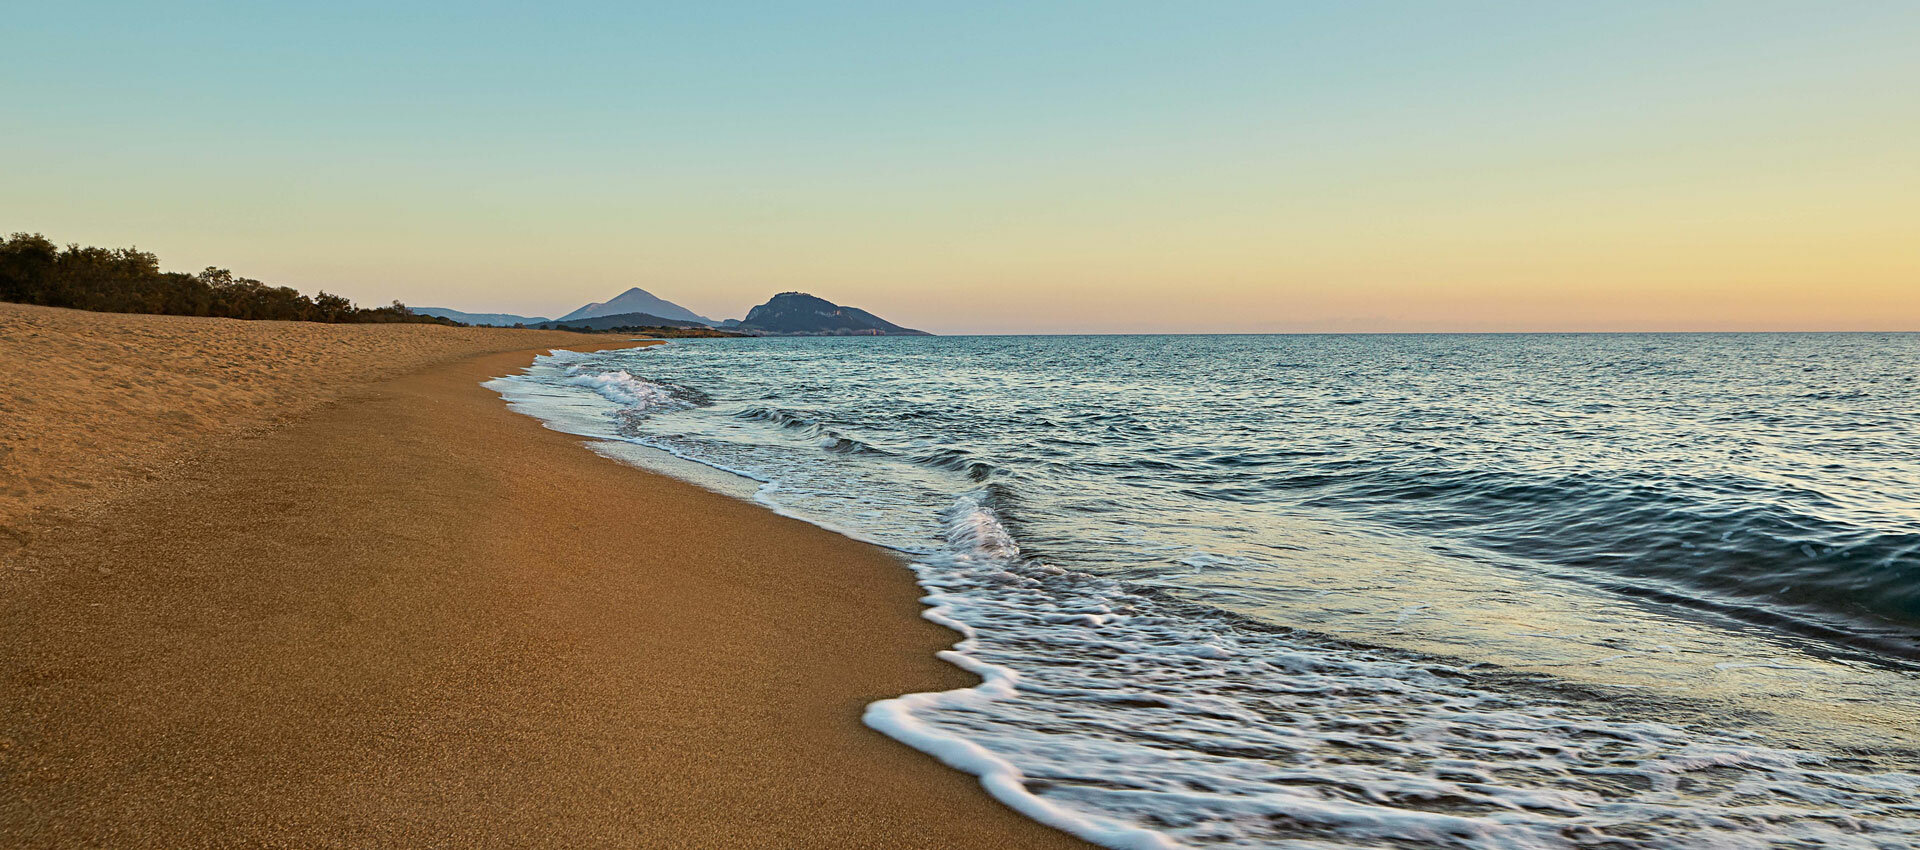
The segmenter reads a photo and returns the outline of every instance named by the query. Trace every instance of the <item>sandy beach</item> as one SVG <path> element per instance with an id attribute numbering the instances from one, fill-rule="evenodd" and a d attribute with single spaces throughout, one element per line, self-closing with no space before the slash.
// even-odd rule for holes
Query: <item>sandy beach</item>
<path id="1" fill-rule="evenodd" d="M 481 381 L 518 370 L 545 347 L 608 348 L 617 337 L 422 326 L 337 326 L 98 314 L 0 304 L 0 352 L 13 366 L 0 376 L 0 519 L 9 539 L 0 563 L 0 846 L 355 846 L 950 847 L 1077 846 L 992 801 L 967 777 L 861 726 L 860 710 L 875 698 L 967 685 L 971 678 L 933 658 L 955 636 L 921 619 L 911 575 L 888 553 L 692 486 L 614 463 L 508 409 Z"/>

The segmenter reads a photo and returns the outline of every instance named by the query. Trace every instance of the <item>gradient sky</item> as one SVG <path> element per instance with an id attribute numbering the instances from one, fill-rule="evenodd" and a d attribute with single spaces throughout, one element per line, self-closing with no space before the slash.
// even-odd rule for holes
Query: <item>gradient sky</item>
<path id="1" fill-rule="evenodd" d="M 937 332 L 1706 329 L 1920 329 L 1920 2 L 1266 2 L 1253 3 L 361 3 L 16 3 L 0 15 L 0 230 L 41 231 L 57 241 L 146 248 L 180 271 L 215 264 L 267 281 L 383 302 L 554 315 L 636 284 L 711 317 L 737 317 L 776 291 L 799 289 Z"/>

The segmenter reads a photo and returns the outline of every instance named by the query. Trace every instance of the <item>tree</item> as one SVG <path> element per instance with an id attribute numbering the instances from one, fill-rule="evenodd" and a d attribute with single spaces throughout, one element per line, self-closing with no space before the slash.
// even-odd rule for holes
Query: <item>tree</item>
<path id="1" fill-rule="evenodd" d="M 415 314 L 397 299 L 388 307 L 361 310 L 344 297 L 322 292 L 314 300 L 289 287 L 272 286 L 211 265 L 197 274 L 161 272 L 156 255 L 133 248 L 111 249 L 70 245 L 62 250 L 41 234 L 16 233 L 0 243 L 0 300 L 102 311 L 330 322 L 411 322 L 459 325 L 451 320 Z"/>
<path id="2" fill-rule="evenodd" d="M 41 234 L 16 233 L 0 245 L 0 299 L 40 304 L 47 293 L 58 253 L 56 245 Z"/>
<path id="3" fill-rule="evenodd" d="M 334 323 L 349 321 L 355 309 L 351 301 L 344 297 L 321 291 L 314 300 L 315 310 L 315 320 Z"/>

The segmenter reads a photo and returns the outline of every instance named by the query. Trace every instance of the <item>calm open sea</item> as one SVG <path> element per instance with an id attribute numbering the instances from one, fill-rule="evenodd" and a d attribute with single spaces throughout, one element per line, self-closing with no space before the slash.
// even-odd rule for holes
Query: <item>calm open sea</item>
<path id="1" fill-rule="evenodd" d="M 603 453 L 756 499 L 778 510 L 907 553 L 937 617 L 968 637 L 948 658 L 987 679 L 977 689 L 888 699 L 868 708 L 868 724 L 973 773 L 1010 806 L 1109 846 L 1920 847 L 1920 335 L 1759 334 L 1007 337 L 703 340 L 592 355 L 558 353 L 489 386 L 554 428 L 596 438 Z"/>

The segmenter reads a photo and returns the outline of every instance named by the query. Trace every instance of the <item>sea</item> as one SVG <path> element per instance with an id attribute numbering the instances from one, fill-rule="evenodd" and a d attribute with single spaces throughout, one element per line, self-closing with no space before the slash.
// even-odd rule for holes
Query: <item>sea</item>
<path id="1" fill-rule="evenodd" d="M 1920 334 L 1595 334 L 1589 335 L 1234 335 L 715 339 L 588 354 L 558 351 L 489 384 L 514 407 L 620 461 L 667 473 L 898 552 L 925 592 L 927 615 L 960 636 L 943 658 L 981 677 L 975 688 L 886 698 L 865 709 L 867 725 L 980 778 L 988 793 L 1029 816 L 1107 847 L 1920 848 Z"/>

